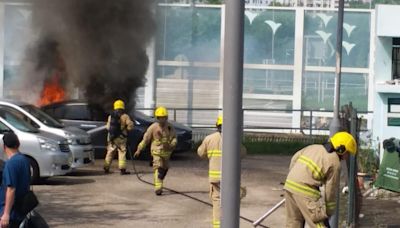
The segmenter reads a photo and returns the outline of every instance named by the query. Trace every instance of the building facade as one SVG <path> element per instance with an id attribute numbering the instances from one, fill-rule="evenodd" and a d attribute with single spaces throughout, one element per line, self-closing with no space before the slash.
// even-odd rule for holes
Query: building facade
<path id="1" fill-rule="evenodd" d="M 275 111 L 245 110 L 245 125 L 286 129 L 310 128 L 327 128 L 332 115 L 333 103 L 337 14 L 335 9 L 312 9 L 300 7 L 274 7 L 248 6 L 245 13 L 244 74 L 244 86 L 243 103 L 245 109 L 275 109 Z M 146 100 L 145 106 L 151 103 L 179 108 L 213 109 L 221 108 L 223 71 L 221 64 L 223 59 L 224 19 L 224 6 L 216 5 L 194 7 L 189 5 L 185 6 L 161 5 L 159 9 L 159 29 L 155 44 L 154 78 L 149 78 L 147 88 L 156 89 L 151 93 L 154 97 Z M 346 9 L 343 48 L 342 90 L 341 103 L 345 104 L 351 101 L 359 111 L 367 112 L 373 109 L 372 93 L 373 75 L 373 54 L 374 44 L 373 40 L 375 16 L 374 10 Z M 211 124 L 217 111 L 198 111 L 188 112 L 180 111 L 177 116 L 180 121 L 196 125 Z M 365 128 L 368 122 L 369 115 L 365 115 Z"/>
<path id="2" fill-rule="evenodd" d="M 393 29 L 397 27 L 397 22 L 400 18 L 400 6 L 386 5 L 379 5 L 376 9 L 376 34 L 374 38 L 375 46 L 375 80 L 374 89 L 375 93 L 374 100 L 374 107 L 373 136 L 373 140 L 380 142 L 393 137 L 400 138 L 400 60 L 400 29 Z M 381 153 L 383 156 L 383 143 L 381 143 Z"/>
<path id="3" fill-rule="evenodd" d="M 314 133 L 318 130 L 326 130 L 332 117 L 334 84 L 337 10 L 333 8 L 277 7 L 250 4 L 246 6 L 245 21 L 243 103 L 245 110 L 244 126 L 251 128 L 266 128 L 297 132 L 301 130 L 308 134 L 311 127 Z M 152 44 L 148 48 L 150 63 L 146 78 L 146 85 L 137 92 L 137 108 L 152 108 L 158 105 L 164 105 L 171 109 L 179 109 L 174 112 L 174 119 L 195 126 L 209 126 L 214 124 L 214 120 L 222 106 L 223 54 L 224 45 L 225 9 L 223 5 L 162 4 L 157 6 L 157 34 Z M 376 10 L 346 8 L 344 20 L 341 104 L 352 103 L 364 117 L 363 127 L 371 129 L 373 125 L 372 111 L 377 103 L 375 99 L 375 76 L 377 72 L 375 60 L 379 58 L 379 43 L 374 42 L 376 38 Z M 13 97 L 19 91 L 11 91 L 7 85 L 10 80 L 16 77 L 27 46 L 34 38 L 30 23 L 30 5 L 26 3 L 14 3 L 0 2 L 0 18 L 3 22 L 0 32 L 0 51 L 4 52 L 0 57 L 0 94 L 4 97 Z"/>

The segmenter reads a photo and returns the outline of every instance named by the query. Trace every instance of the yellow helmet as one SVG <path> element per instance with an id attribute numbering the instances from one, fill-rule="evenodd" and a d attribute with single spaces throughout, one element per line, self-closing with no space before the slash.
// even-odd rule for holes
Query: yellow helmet
<path id="1" fill-rule="evenodd" d="M 223 124 L 223 116 L 221 115 L 219 115 L 216 122 L 216 126 L 219 126 Z"/>
<path id="2" fill-rule="evenodd" d="M 156 118 L 163 117 L 168 117 L 168 112 L 166 108 L 162 106 L 158 107 L 155 111 L 155 116 Z"/>
<path id="3" fill-rule="evenodd" d="M 116 100 L 114 103 L 114 110 L 121 109 L 125 109 L 125 105 L 123 101 L 121 100 Z"/>
<path id="4" fill-rule="evenodd" d="M 347 151 L 348 152 L 352 155 L 356 155 L 357 149 L 356 141 L 352 135 L 346 132 L 338 132 L 330 138 L 330 142 L 331 142 L 334 148 L 338 154 L 343 154 Z M 342 147 L 343 145 L 344 149 L 340 150 L 341 145 Z"/>

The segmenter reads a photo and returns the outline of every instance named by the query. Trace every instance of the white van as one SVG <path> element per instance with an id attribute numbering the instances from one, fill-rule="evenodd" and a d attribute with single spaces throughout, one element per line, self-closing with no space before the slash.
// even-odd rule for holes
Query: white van
<path id="1" fill-rule="evenodd" d="M 5 100 L 0 100 L 0 109 L 7 111 L 12 112 L 18 116 L 43 132 L 51 133 L 59 136 L 64 137 L 68 140 L 69 146 L 72 153 L 73 159 L 72 168 L 77 168 L 94 163 L 94 151 L 89 134 L 82 130 L 78 128 L 74 127 L 65 127 L 59 122 L 35 106 L 24 102 L 19 101 Z"/>
<path id="2" fill-rule="evenodd" d="M 4 118 L 0 117 L 0 137 L 1 139 L 6 132 L 14 132 L 18 137 L 20 141 L 20 152 L 26 155 L 29 159 L 31 169 L 32 181 L 37 182 L 40 178 L 44 178 L 53 176 L 64 175 L 71 172 L 72 156 L 68 142 L 65 138 L 52 134 L 41 131 L 15 116 L 10 113 L 5 113 Z M 0 155 L 2 160 L 6 160 L 6 158 L 3 147 L 3 141 L 0 139 Z"/>

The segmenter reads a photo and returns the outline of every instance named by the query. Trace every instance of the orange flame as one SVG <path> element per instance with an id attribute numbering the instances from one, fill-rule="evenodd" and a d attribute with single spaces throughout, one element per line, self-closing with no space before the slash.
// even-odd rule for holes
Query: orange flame
<path id="1" fill-rule="evenodd" d="M 60 83 L 60 77 L 56 72 L 49 81 L 45 81 L 43 89 L 41 93 L 41 96 L 38 102 L 38 105 L 41 106 L 47 105 L 56 102 L 63 101 L 65 98 L 65 91 L 61 84 Z"/>

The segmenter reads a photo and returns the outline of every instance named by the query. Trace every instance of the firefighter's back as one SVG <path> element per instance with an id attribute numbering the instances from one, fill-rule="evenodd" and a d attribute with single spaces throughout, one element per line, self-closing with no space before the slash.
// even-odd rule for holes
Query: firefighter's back
<path id="1" fill-rule="evenodd" d="M 299 194 L 310 197 L 315 198 L 319 198 L 320 196 L 319 187 L 324 184 L 327 176 L 332 172 L 336 170 L 340 165 L 340 161 L 338 156 L 335 152 L 331 153 L 327 152 L 327 151 L 323 145 L 310 145 L 295 154 L 292 160 L 291 168 L 288 175 L 285 185 L 285 189 L 290 192 L 294 194 Z"/>

